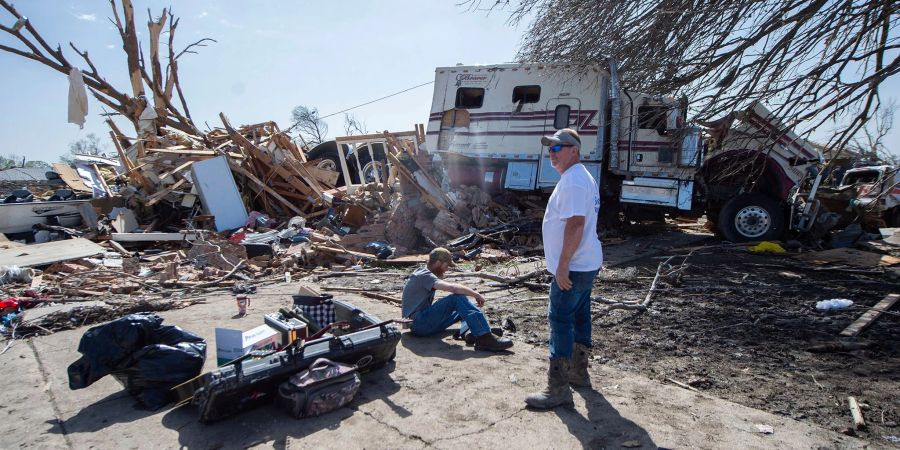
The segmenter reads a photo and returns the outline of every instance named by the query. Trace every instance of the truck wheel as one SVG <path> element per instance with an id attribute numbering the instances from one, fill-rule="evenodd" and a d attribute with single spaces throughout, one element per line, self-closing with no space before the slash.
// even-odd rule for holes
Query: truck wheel
<path id="1" fill-rule="evenodd" d="M 741 242 L 771 240 L 779 238 L 783 232 L 784 222 L 784 216 L 777 202 L 764 195 L 756 193 L 749 193 L 740 195 L 728 201 L 722 209 L 718 217 L 718 228 L 723 237 L 732 242 Z"/>
<path id="2" fill-rule="evenodd" d="M 365 180 L 359 180 L 359 172 L 357 169 L 356 158 L 352 156 L 349 159 L 352 175 L 354 182 L 365 184 L 377 181 L 382 181 L 385 177 L 386 161 L 383 145 L 379 143 L 373 143 L 374 160 L 369 154 L 367 149 L 358 149 L 359 164 L 362 166 L 362 172 Z"/>
<path id="3" fill-rule="evenodd" d="M 316 164 L 317 168 L 334 171 L 339 174 L 336 184 L 339 186 L 344 186 L 343 174 L 341 169 L 339 156 L 337 152 L 337 144 L 333 141 L 327 141 L 313 148 L 307 155 L 308 161 L 319 160 Z"/>

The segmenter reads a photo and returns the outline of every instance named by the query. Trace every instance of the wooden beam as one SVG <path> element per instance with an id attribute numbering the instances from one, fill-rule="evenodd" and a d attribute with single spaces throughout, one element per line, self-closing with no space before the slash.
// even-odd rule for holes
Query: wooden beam
<path id="1" fill-rule="evenodd" d="M 180 173 L 184 171 L 190 167 L 194 162 L 193 160 L 186 162 L 175 168 L 170 171 L 165 172 L 159 175 L 159 179 L 163 180 L 172 175 Z"/>
<path id="2" fill-rule="evenodd" d="M 336 136 L 335 141 L 341 143 L 348 143 L 364 141 L 383 141 L 385 138 L 385 133 L 374 133 L 376 134 L 356 135 L 337 137 Z M 416 137 L 416 131 L 405 131 L 403 132 L 388 133 L 397 137 Z"/>
<path id="3" fill-rule="evenodd" d="M 83 181 L 74 169 L 67 165 L 62 163 L 53 163 L 52 166 L 55 172 L 59 174 L 61 178 L 68 187 L 75 191 L 82 192 L 91 192 L 91 190 L 85 185 Z"/>
<path id="4" fill-rule="evenodd" d="M 102 187 L 108 196 L 112 197 L 112 193 L 107 184 L 104 178 L 102 173 L 97 165 L 98 164 L 92 164 L 92 167 L 96 173 Z"/>
<path id="5" fill-rule="evenodd" d="M 171 186 L 164 189 L 152 195 L 146 205 L 151 206 L 155 204 L 161 200 L 167 195 L 172 192 L 178 189 L 188 181 L 185 179 L 181 179 Z"/>
<path id="6" fill-rule="evenodd" d="M 292 186 L 301 192 L 308 194 L 315 190 L 309 183 L 305 184 L 297 179 L 297 174 L 293 174 L 281 165 L 274 162 L 271 157 L 260 149 L 232 127 L 228 120 L 221 112 L 220 117 L 228 132 L 233 141 L 236 143 L 256 160 L 275 170 L 277 174 Z M 320 196 L 322 194 L 316 193 Z"/>
<path id="7" fill-rule="evenodd" d="M 857 430 L 863 430 L 866 426 L 865 421 L 860 407 L 858 402 L 855 397 L 849 396 L 848 399 L 849 409 L 850 409 L 854 424 L 854 428 Z"/>
<path id="8" fill-rule="evenodd" d="M 154 149 L 147 149 L 148 152 L 156 153 L 171 154 L 180 155 L 203 156 L 209 156 L 211 157 L 216 156 L 216 152 L 212 150 L 179 149 L 175 148 L 160 149 L 156 148 Z"/>
<path id="9" fill-rule="evenodd" d="M 867 311 L 839 334 L 842 336 L 851 337 L 856 335 L 873 322 L 885 311 L 889 310 L 900 298 L 900 294 L 892 293 L 885 297 L 877 304 Z"/>
<path id="10" fill-rule="evenodd" d="M 297 214 L 297 215 L 304 216 L 303 212 L 296 206 L 287 200 L 277 192 L 264 183 L 251 173 L 237 164 L 229 160 L 230 167 L 235 171 L 243 175 L 253 182 L 257 187 L 262 189 L 268 193 L 286 207 Z"/>

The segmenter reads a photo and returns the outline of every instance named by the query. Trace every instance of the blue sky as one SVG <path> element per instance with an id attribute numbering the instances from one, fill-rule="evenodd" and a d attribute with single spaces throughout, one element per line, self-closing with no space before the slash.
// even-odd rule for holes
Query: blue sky
<path id="1" fill-rule="evenodd" d="M 177 49 L 206 36 L 219 41 L 179 60 L 179 75 L 192 115 L 201 128 L 221 126 L 217 113 L 224 112 L 235 125 L 273 120 L 286 129 L 292 108 L 300 104 L 316 107 L 325 115 L 432 80 L 436 66 L 512 62 L 525 27 L 509 27 L 504 13 L 469 12 L 452 0 L 308 1 L 304 2 L 179 0 L 165 1 L 134 0 L 138 29 L 146 39 L 147 7 L 156 15 L 170 5 L 181 19 L 176 35 Z M 92 132 L 108 143 L 108 129 L 99 115 L 102 106 L 91 97 L 90 114 L 84 130 L 66 122 L 67 77 L 40 64 L 0 51 L 0 82 L 4 87 L 0 100 L 4 116 L 0 124 L 0 155 L 15 153 L 36 160 L 54 161 L 68 150 L 69 143 Z M 50 43 L 61 43 L 71 62 L 79 59 L 68 47 L 69 40 L 88 51 L 102 75 L 123 92 L 130 92 L 124 56 L 118 34 L 107 19 L 111 14 L 108 0 L 59 2 L 44 0 L 16 4 Z M 427 120 L 431 99 L 430 85 L 351 111 L 372 132 L 383 130 L 403 131 Z M 343 134 L 343 115 L 328 119 L 331 136 Z M 900 79 L 893 79 L 885 87 L 884 97 L 900 97 Z M 887 146 L 900 153 L 900 116 Z M 4 34 L 0 43 L 11 44 L 10 38 Z"/>
<path id="2" fill-rule="evenodd" d="M 206 36 L 219 41 L 179 60 L 179 76 L 191 113 L 200 128 L 221 126 L 217 113 L 224 112 L 235 125 L 275 120 L 283 129 L 290 125 L 290 111 L 299 104 L 316 107 L 324 115 L 433 80 L 435 66 L 513 61 L 522 31 L 506 25 L 506 15 L 465 11 L 455 0 L 308 1 L 304 2 L 170 1 L 134 1 L 138 28 L 146 39 L 147 7 L 156 15 L 171 4 L 181 21 L 176 32 L 177 49 Z M 6 114 L 0 125 L 0 156 L 12 153 L 53 162 L 68 149 L 68 143 L 92 132 L 108 142 L 108 128 L 103 121 L 101 104 L 90 97 L 90 112 L 84 130 L 67 122 L 68 81 L 64 75 L 31 60 L 0 51 L 0 83 L 4 87 L 0 107 Z M 118 34 L 107 18 L 112 16 L 108 0 L 68 2 L 16 2 L 17 9 L 30 20 L 50 43 L 62 43 L 71 62 L 80 58 L 68 46 L 69 40 L 88 52 L 102 75 L 121 91 L 130 93 L 125 59 Z M 428 85 L 351 112 L 373 132 L 382 130 L 407 131 L 428 119 L 432 87 Z M 343 135 L 343 115 L 329 119 L 330 135 Z M 0 43 L 9 44 L 12 40 L 3 33 Z"/>

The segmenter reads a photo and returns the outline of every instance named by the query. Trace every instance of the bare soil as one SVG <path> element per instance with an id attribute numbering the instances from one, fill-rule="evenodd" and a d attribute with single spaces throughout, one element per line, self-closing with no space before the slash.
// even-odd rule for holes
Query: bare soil
<path id="1" fill-rule="evenodd" d="M 663 383 L 681 382 L 703 392 L 734 402 L 867 439 L 882 445 L 891 445 L 885 436 L 900 436 L 900 345 L 900 308 L 887 312 L 855 338 L 840 338 L 839 333 L 865 311 L 900 286 L 895 280 L 877 271 L 824 270 L 792 259 L 789 255 L 760 255 L 746 252 L 743 247 L 720 246 L 713 240 L 689 258 L 684 278 L 677 286 L 661 283 L 648 311 L 607 310 L 599 303 L 595 305 L 594 336 L 594 363 L 636 372 Z M 547 293 L 542 289 L 496 287 L 496 283 L 474 278 L 450 279 L 472 285 L 490 299 L 484 310 L 492 324 L 499 326 L 506 317 L 516 324 L 516 332 L 506 332 L 512 339 L 545 346 L 549 335 L 546 322 Z M 658 252 L 605 270 L 607 280 L 598 280 L 593 291 L 608 300 L 640 301 L 645 297 L 659 262 L 667 255 L 688 253 L 674 248 L 661 257 Z M 362 288 L 400 297 L 404 276 L 373 273 L 369 276 L 328 279 L 326 285 Z M 846 397 L 855 396 L 862 405 L 868 429 L 851 432 L 852 422 Z M 846 297 L 856 302 L 848 309 L 834 313 L 815 310 L 816 301 Z M 509 268 L 510 262 L 481 269 L 496 273 Z M 831 350 L 815 352 L 815 346 L 832 346 Z M 836 348 L 844 343 L 865 348 Z M 550 282 L 548 278 L 531 280 L 537 283 Z"/>

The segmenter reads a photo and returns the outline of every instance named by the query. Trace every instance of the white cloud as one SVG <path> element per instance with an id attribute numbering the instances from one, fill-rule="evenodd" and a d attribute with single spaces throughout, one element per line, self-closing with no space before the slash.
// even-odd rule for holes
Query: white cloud
<path id="1" fill-rule="evenodd" d="M 74 14 L 75 17 L 79 20 L 91 22 L 96 22 L 97 18 L 96 14 Z"/>
<path id="2" fill-rule="evenodd" d="M 224 18 L 223 18 L 219 20 L 219 24 L 226 27 L 238 29 L 242 29 L 245 27 L 242 25 L 236 24 Z"/>
<path id="3" fill-rule="evenodd" d="M 199 19 L 200 19 L 204 18 L 208 16 L 208 12 L 207 11 L 203 11 L 196 17 Z"/>
<path id="4" fill-rule="evenodd" d="M 111 44 L 106 45 L 106 48 L 109 49 L 114 49 L 115 47 L 115 45 Z"/>

